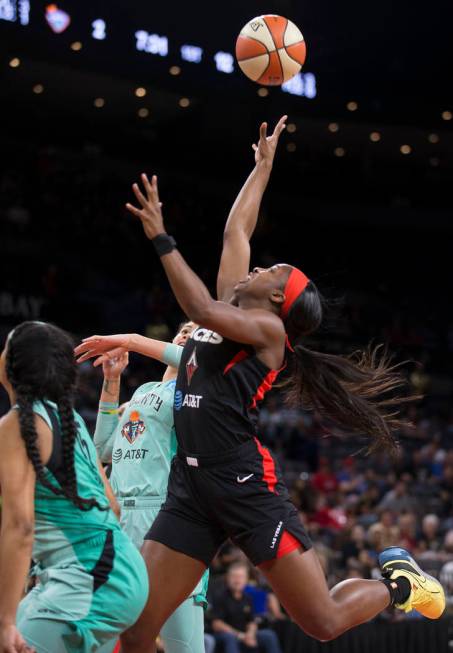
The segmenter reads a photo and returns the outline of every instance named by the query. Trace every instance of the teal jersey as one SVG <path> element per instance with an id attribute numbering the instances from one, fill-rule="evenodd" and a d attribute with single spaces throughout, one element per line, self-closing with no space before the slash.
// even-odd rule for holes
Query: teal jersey
<path id="1" fill-rule="evenodd" d="M 175 380 L 164 382 L 152 382 L 144 384 L 137 389 L 109 438 L 107 447 L 103 447 L 103 454 L 107 448 L 111 451 L 112 469 L 110 480 L 114 493 L 118 498 L 131 497 L 162 497 L 166 495 L 171 462 L 177 447 L 174 425 L 173 412 Z M 95 443 L 99 442 L 96 434 Z"/>
<path id="2" fill-rule="evenodd" d="M 33 553 L 32 557 L 44 567 L 63 561 L 77 561 L 82 564 L 91 565 L 93 540 L 106 537 L 106 531 L 120 531 L 120 525 L 110 509 L 98 467 L 96 450 L 82 418 L 74 410 L 74 415 L 78 431 L 74 448 L 74 460 L 78 495 L 84 498 L 95 498 L 100 506 L 107 507 L 107 510 L 101 510 L 95 507 L 86 511 L 79 509 L 66 496 L 55 494 L 37 479 L 35 490 L 35 532 Z M 33 408 L 34 412 L 43 418 L 52 430 L 52 425 L 46 410 L 41 402 L 36 402 Z M 61 487 L 58 478 L 58 472 L 53 473 L 45 467 L 45 474 L 48 481 L 57 488 Z M 49 401 L 48 404 L 54 409 L 57 417 L 56 405 Z M 54 448 L 56 443 L 54 433 Z"/>
<path id="3" fill-rule="evenodd" d="M 120 420 L 115 413 L 110 410 L 103 411 L 101 404 L 98 416 L 94 440 L 100 458 L 105 462 L 112 461 L 111 486 L 121 505 L 123 527 L 139 548 L 144 536 L 157 515 L 160 505 L 166 497 L 171 463 L 177 448 L 173 414 L 174 398 L 176 380 L 164 382 L 150 382 L 139 387 L 133 395 Z M 205 606 L 209 572 L 207 570 L 194 591 L 194 602 Z M 136 512 L 134 507 L 132 515 L 127 504 L 140 499 L 159 499 L 154 509 L 149 508 Z"/>

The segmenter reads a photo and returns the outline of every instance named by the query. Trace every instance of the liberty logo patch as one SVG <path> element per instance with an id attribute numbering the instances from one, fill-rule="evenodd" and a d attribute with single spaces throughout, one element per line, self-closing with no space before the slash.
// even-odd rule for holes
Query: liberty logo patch
<path id="1" fill-rule="evenodd" d="M 186 365 L 187 382 L 189 386 L 190 385 L 192 378 L 198 367 L 198 365 L 196 355 L 196 349 L 195 347 Z"/>
<path id="2" fill-rule="evenodd" d="M 130 444 L 133 444 L 138 438 L 144 432 L 146 428 L 145 424 L 143 420 L 141 420 L 140 415 L 138 411 L 132 411 L 129 417 L 129 421 L 123 426 L 122 431 L 122 436 L 128 440 Z"/>

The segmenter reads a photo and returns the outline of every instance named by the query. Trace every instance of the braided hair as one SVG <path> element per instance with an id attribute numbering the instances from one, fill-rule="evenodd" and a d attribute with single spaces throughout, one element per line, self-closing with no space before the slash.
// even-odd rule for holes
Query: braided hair
<path id="1" fill-rule="evenodd" d="M 77 370 L 73 352 L 73 343 L 70 335 L 52 324 L 40 322 L 24 322 L 15 328 L 8 338 L 6 357 L 6 374 L 15 393 L 21 434 L 25 444 L 27 455 L 33 466 L 37 478 L 42 485 L 57 495 L 64 495 L 81 510 L 89 510 L 94 507 L 105 509 L 93 498 L 86 499 L 78 496 L 74 454 L 74 450 L 78 429 L 74 418 L 73 405 L 77 376 Z M 60 419 L 62 438 L 62 462 L 60 488 L 53 484 L 48 480 L 38 447 L 38 436 L 33 408 L 34 402 L 40 400 L 50 400 L 56 404 Z"/>

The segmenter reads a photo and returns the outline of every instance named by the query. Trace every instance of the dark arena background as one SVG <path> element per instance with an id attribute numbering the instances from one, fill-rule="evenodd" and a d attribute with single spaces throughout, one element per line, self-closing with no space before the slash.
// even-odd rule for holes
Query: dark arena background
<path id="1" fill-rule="evenodd" d="M 394 459 L 381 452 L 364 456 L 361 442 L 310 412 L 285 408 L 277 391 L 269 394 L 261 414 L 261 437 L 280 459 L 291 494 L 316 545 L 330 586 L 345 578 L 378 578 L 377 555 L 384 546 L 402 545 L 446 587 L 447 609 L 444 618 L 435 622 L 393 610 L 324 646 L 305 636 L 279 609 L 265 602 L 259 614 L 260 624 L 276 629 L 284 652 L 375 653 L 443 653 L 453 646 L 453 312 L 452 308 L 453 56 L 452 7 L 391 2 L 361 3 L 234 0 L 219 2 L 70 1 L 0 0 L 0 336 L 3 343 L 11 327 L 27 319 L 49 320 L 71 332 L 77 341 L 86 335 L 134 332 L 161 339 L 170 339 L 182 317 L 159 262 L 141 227 L 123 207 L 134 200 L 130 187 L 142 172 L 158 174 L 166 226 L 190 264 L 213 291 L 226 215 L 253 163 L 252 143 L 256 141 L 261 120 L 273 125 L 283 113 L 288 115 L 253 245 L 253 265 L 269 266 L 281 260 L 304 268 L 329 301 L 328 320 L 310 344 L 324 351 L 348 354 L 370 342 L 385 343 L 404 367 L 410 387 L 424 397 L 408 411 L 414 426 L 399 434 L 400 454 Z M 301 74 L 283 87 L 261 87 L 243 76 L 234 57 L 235 38 L 246 21 L 265 12 L 287 16 L 302 29 L 309 53 Z M 93 431 L 102 376 L 87 363 L 82 365 L 77 407 Z M 133 355 L 121 389 L 124 401 L 143 381 L 160 378 L 161 366 Z M 227 565 L 242 555 L 230 545 L 219 553 L 211 572 L 211 595 L 221 586 Z M 250 592 L 264 597 L 269 590 L 254 569 L 250 569 Z M 7 396 L 1 391 L 0 415 L 8 410 Z M 207 608 L 206 632 L 212 628 Z"/>

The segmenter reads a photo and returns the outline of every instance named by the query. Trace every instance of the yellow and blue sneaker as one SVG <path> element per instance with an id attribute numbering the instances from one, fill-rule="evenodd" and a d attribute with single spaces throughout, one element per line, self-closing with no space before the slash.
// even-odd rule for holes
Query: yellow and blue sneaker
<path id="1" fill-rule="evenodd" d="M 379 565 L 383 576 L 391 581 L 403 576 L 409 581 L 411 589 L 409 598 L 403 603 L 394 606 L 406 612 L 416 610 L 427 618 L 434 619 L 440 618 L 445 608 L 445 596 L 443 588 L 437 579 L 424 573 L 411 556 L 406 550 L 398 547 L 390 547 L 383 550 L 379 556 Z"/>

